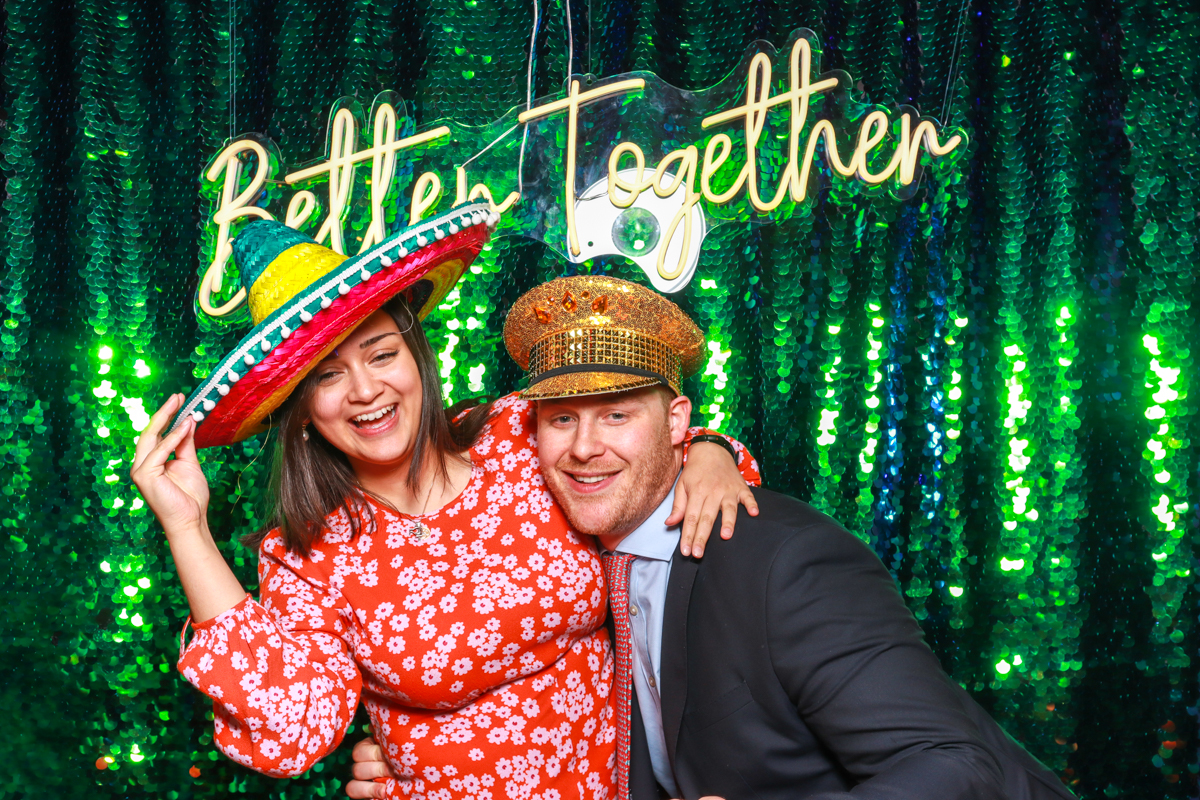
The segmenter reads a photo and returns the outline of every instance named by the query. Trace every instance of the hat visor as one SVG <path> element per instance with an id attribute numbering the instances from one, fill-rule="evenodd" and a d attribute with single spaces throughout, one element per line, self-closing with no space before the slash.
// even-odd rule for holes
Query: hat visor
<path id="1" fill-rule="evenodd" d="M 175 428 L 206 399 L 212 404 L 195 431 L 197 449 L 231 444 L 268 429 L 271 413 L 277 410 L 306 375 L 363 321 L 396 295 L 423 281 L 431 285 L 420 310 L 422 316 L 437 305 L 476 257 L 489 236 L 485 225 L 474 225 L 428 245 L 378 272 L 368 281 L 359 284 L 312 314 L 311 320 L 299 326 L 251 367 L 242 366 L 241 353 L 261 329 L 283 314 L 294 314 L 297 310 L 287 304 L 249 333 L 239 346 L 229 353 L 195 392 L 171 426 Z M 230 372 L 246 370 L 234 383 L 221 378 Z"/>
<path id="2" fill-rule="evenodd" d="M 653 386 L 661 386 L 674 393 L 674 391 L 661 380 L 651 377 L 609 372 L 589 372 L 556 375 L 535 383 L 519 393 L 520 398 L 529 400 L 550 399 L 621 392 Z"/>

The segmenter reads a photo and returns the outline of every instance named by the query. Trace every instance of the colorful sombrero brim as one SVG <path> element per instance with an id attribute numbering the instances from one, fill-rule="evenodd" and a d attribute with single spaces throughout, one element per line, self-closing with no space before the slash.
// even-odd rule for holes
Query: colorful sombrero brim
<path id="1" fill-rule="evenodd" d="M 417 315 L 423 319 L 445 297 L 481 250 L 496 220 L 485 203 L 469 203 L 405 229 L 370 250 L 342 261 L 338 266 L 294 296 L 252 329 L 191 395 L 171 425 L 173 431 L 189 414 L 198 421 L 194 443 L 200 448 L 231 444 L 268 428 L 267 417 L 278 408 L 308 372 L 366 318 L 400 292 L 424 280 L 431 288 Z"/>
<path id="2" fill-rule="evenodd" d="M 556 375 L 546 378 L 520 392 L 520 397 L 529 400 L 549 399 L 567 397 L 604 394 L 627 391 L 652 386 L 662 386 L 675 393 L 664 381 L 657 377 L 647 377 L 609 372 L 589 372 Z"/>

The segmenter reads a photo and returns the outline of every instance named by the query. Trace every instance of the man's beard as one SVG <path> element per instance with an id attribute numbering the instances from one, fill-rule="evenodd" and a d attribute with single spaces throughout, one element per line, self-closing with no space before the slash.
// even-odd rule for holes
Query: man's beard
<path id="1" fill-rule="evenodd" d="M 652 513 L 672 486 L 677 473 L 677 467 L 669 430 L 664 426 L 659 440 L 646 447 L 644 459 L 636 465 L 621 461 L 617 464 L 597 462 L 581 463 L 566 455 L 545 476 L 548 486 L 574 529 L 584 535 L 599 536 L 631 532 Z M 624 467 L 615 486 L 597 496 L 576 494 L 568 485 L 571 480 L 564 472 L 584 473 L 617 469 Z"/>

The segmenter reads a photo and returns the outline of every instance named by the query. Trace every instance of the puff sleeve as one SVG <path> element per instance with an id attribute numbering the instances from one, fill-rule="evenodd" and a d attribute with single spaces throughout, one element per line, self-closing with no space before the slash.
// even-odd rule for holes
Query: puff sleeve
<path id="1" fill-rule="evenodd" d="M 361 692 L 361 676 L 353 657 L 351 610 L 340 593 L 316 577 L 300 572 L 306 560 L 284 551 L 277 533 L 270 535 L 260 553 L 261 603 L 247 596 L 239 605 L 195 627 L 192 641 L 183 648 L 177 666 L 187 680 L 214 701 L 214 739 L 220 750 L 233 760 L 265 774 L 282 777 L 300 775 L 339 745 L 354 715 Z"/>

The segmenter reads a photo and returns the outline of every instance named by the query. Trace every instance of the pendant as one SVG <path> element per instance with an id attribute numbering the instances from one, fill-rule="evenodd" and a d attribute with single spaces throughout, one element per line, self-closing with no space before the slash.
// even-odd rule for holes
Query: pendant
<path id="1" fill-rule="evenodd" d="M 408 533 L 410 537 L 417 542 L 421 542 L 433 535 L 430 530 L 424 523 L 414 520 L 410 520 Z"/>

